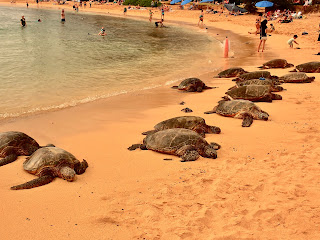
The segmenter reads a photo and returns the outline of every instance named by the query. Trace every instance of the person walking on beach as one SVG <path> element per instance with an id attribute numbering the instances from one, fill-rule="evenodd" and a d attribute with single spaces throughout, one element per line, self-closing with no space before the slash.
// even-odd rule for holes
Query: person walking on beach
<path id="1" fill-rule="evenodd" d="M 198 25 L 198 27 L 201 21 L 201 26 L 203 26 L 203 22 L 204 14 L 202 9 L 201 12 L 201 13 L 199 17 Z"/>
<path id="2" fill-rule="evenodd" d="M 287 43 L 288 43 L 290 48 L 293 48 L 293 43 L 297 43 L 295 44 L 299 45 L 299 43 L 295 41 L 298 37 L 297 35 L 294 35 L 293 38 L 289 39 Z"/>
<path id="3" fill-rule="evenodd" d="M 149 21 L 151 22 L 152 21 L 152 17 L 153 13 L 151 9 L 149 11 Z"/>
<path id="4" fill-rule="evenodd" d="M 164 9 L 162 7 L 161 14 L 161 19 L 164 20 Z"/>
<path id="5" fill-rule="evenodd" d="M 265 43 L 267 39 L 267 31 L 268 33 L 267 22 L 268 22 L 266 19 L 261 22 L 260 33 L 260 42 L 258 48 L 258 53 L 259 51 L 262 43 L 262 52 L 264 51 Z"/>
<path id="6" fill-rule="evenodd" d="M 127 10 L 126 6 L 124 9 L 124 16 L 126 16 Z"/>
<path id="7" fill-rule="evenodd" d="M 25 27 L 26 25 L 26 20 L 24 16 L 22 16 L 20 22 L 22 27 Z"/>
<path id="8" fill-rule="evenodd" d="M 26 5 L 28 9 L 28 7 L 29 5 L 27 1 Z"/>
<path id="9" fill-rule="evenodd" d="M 65 22 L 65 16 L 64 9 L 62 9 L 61 16 L 61 22 Z"/>

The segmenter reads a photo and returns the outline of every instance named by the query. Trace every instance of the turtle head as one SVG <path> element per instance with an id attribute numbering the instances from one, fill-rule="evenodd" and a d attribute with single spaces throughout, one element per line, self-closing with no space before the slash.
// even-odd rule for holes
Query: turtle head
<path id="1" fill-rule="evenodd" d="M 279 92 L 284 90 L 284 88 L 280 86 L 273 86 L 272 89 L 273 87 L 273 91 Z"/>
<path id="2" fill-rule="evenodd" d="M 64 179 L 65 180 L 70 181 L 68 182 L 74 181 L 76 173 L 75 173 L 74 169 L 73 169 L 68 166 L 64 166 L 60 168 L 60 177 Z"/>
<path id="3" fill-rule="evenodd" d="M 294 65 L 290 63 L 287 63 L 286 67 L 288 68 L 293 67 L 294 67 Z"/>
<path id="4" fill-rule="evenodd" d="M 219 134 L 221 131 L 222 130 L 218 127 L 214 126 L 209 126 L 208 129 L 208 133 L 212 133 Z"/>
<path id="5" fill-rule="evenodd" d="M 268 120 L 269 114 L 263 111 L 261 111 L 261 113 L 260 111 L 258 115 L 259 119 L 266 121 Z"/>
<path id="6" fill-rule="evenodd" d="M 207 145 L 206 147 L 205 145 L 204 151 L 204 155 L 203 157 L 216 159 L 217 157 L 217 153 L 213 146 L 209 145 Z"/>

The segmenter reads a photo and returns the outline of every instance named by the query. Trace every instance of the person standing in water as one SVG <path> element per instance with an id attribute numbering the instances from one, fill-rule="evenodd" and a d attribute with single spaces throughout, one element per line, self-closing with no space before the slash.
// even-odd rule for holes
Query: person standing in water
<path id="1" fill-rule="evenodd" d="M 198 25 L 199 27 L 200 21 L 202 26 L 203 26 L 203 22 L 204 14 L 202 9 L 201 12 L 201 13 L 199 17 Z"/>
<path id="2" fill-rule="evenodd" d="M 151 22 L 152 21 L 152 17 L 153 13 L 151 9 L 149 11 L 149 21 Z"/>
<path id="3" fill-rule="evenodd" d="M 261 22 L 260 33 L 260 42 L 258 48 L 258 52 L 259 52 L 261 44 L 262 44 L 262 52 L 264 51 L 265 43 L 267 39 L 267 35 L 268 31 L 267 22 L 268 22 L 266 19 Z"/>
<path id="4" fill-rule="evenodd" d="M 28 7 L 29 5 L 27 1 L 26 5 L 28 9 Z"/>
<path id="5" fill-rule="evenodd" d="M 64 9 L 62 9 L 61 16 L 61 22 L 65 22 L 65 16 Z"/>
<path id="6" fill-rule="evenodd" d="M 24 27 L 26 26 L 26 20 L 24 16 L 22 16 L 20 22 L 21 22 L 21 26 Z"/>

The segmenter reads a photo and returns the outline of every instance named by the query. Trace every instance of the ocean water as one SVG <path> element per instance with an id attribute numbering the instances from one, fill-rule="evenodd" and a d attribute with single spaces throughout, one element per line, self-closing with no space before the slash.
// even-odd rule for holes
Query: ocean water
<path id="1" fill-rule="evenodd" d="M 52 10 L 0 7 L 0 118 L 15 116 L 58 108 L 62 108 L 116 95 L 161 86 L 193 76 L 205 71 L 213 71 L 217 66 L 214 60 L 221 55 L 220 42 L 198 31 L 172 26 L 165 28 L 155 28 L 154 23 L 129 19 L 89 14 L 70 12 L 66 12 L 66 23 L 60 23 L 60 11 Z M 108 36 L 104 37 L 97 35 L 102 25 L 106 30 Z M 20 19 L 24 14 L 28 25 L 24 28 L 20 26 Z M 36 22 L 40 18 L 43 22 Z"/>

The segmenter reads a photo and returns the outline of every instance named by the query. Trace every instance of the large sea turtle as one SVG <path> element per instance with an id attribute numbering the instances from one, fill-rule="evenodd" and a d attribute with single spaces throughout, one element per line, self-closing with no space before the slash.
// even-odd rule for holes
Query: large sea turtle
<path id="1" fill-rule="evenodd" d="M 271 73 L 268 71 L 253 71 L 255 72 L 251 72 L 240 75 L 238 78 L 231 80 L 234 81 L 241 81 L 255 79 L 263 78 L 268 79 L 275 79 L 279 78 L 275 76 L 271 76 Z"/>
<path id="2" fill-rule="evenodd" d="M 53 181 L 57 177 L 63 178 L 64 180 L 71 181 L 75 180 L 75 174 L 79 175 L 85 172 L 85 171 L 88 166 L 86 159 L 81 162 L 74 156 L 70 153 L 60 148 L 56 147 L 45 147 L 37 150 L 31 156 L 27 158 L 23 165 L 24 170 L 39 177 L 39 178 L 30 181 L 23 184 L 11 187 L 12 190 L 28 189 L 44 185 L 49 183 Z"/>
<path id="3" fill-rule="evenodd" d="M 202 136 L 203 137 L 205 137 L 205 133 L 214 133 L 219 134 L 222 130 L 218 127 L 214 126 L 210 126 L 205 123 L 205 119 L 202 118 L 197 116 L 180 116 L 182 117 L 177 117 L 162 121 L 154 126 L 154 130 L 148 131 L 141 134 L 146 135 L 159 131 L 167 129 L 178 128 L 183 128 L 192 130 L 196 132 Z"/>
<path id="4" fill-rule="evenodd" d="M 212 87 L 210 87 L 206 86 L 204 82 L 197 78 L 188 78 L 184 80 L 177 86 L 172 86 L 172 88 L 182 90 L 189 92 L 202 92 L 204 88 L 205 89 L 212 89 Z"/>
<path id="5" fill-rule="evenodd" d="M 316 61 L 312 62 L 310 62 L 302 64 L 296 66 L 296 69 L 295 69 L 289 72 L 297 72 L 295 71 L 310 73 L 319 73 L 320 71 L 320 62 Z"/>
<path id="6" fill-rule="evenodd" d="M 294 67 L 294 65 L 289 63 L 284 59 L 274 59 L 272 60 L 271 60 L 263 64 L 263 66 L 258 67 L 261 68 L 266 69 L 275 68 L 285 68 Z"/>
<path id="7" fill-rule="evenodd" d="M 310 83 L 314 81 L 315 77 L 309 77 L 303 72 L 293 72 L 295 73 L 290 73 L 285 75 L 281 77 L 279 77 L 279 81 L 281 82 L 288 83 Z"/>
<path id="8" fill-rule="evenodd" d="M 247 73 L 249 73 L 242 68 L 238 67 L 237 67 L 233 67 L 235 68 L 230 68 L 225 70 L 221 72 L 216 76 L 213 77 L 216 78 L 224 78 L 237 77 L 241 75 L 242 74 Z"/>
<path id="9" fill-rule="evenodd" d="M 267 121 L 269 116 L 266 112 L 262 110 L 256 105 L 252 102 L 247 100 L 230 100 L 232 101 L 221 100 L 215 108 L 211 111 L 210 111 L 204 113 L 206 114 L 216 113 L 223 116 L 236 118 L 243 119 L 242 126 L 243 127 L 249 127 L 252 123 L 254 119 L 259 120 L 263 120 Z"/>
<path id="10" fill-rule="evenodd" d="M 233 99 L 241 99 L 248 100 L 256 102 L 256 101 L 265 102 L 272 102 L 272 100 L 281 100 L 283 96 L 276 94 L 272 93 L 270 86 L 266 85 L 246 85 L 248 86 L 243 86 L 227 91 L 226 94 Z"/>
<path id="11" fill-rule="evenodd" d="M 0 157 L 3 159 L 0 159 L 0 166 L 2 166 L 10 163 L 16 160 L 18 156 L 23 156 L 21 155 L 27 156 L 31 155 L 35 151 L 40 148 L 39 144 L 32 138 L 26 134 L 21 132 L 14 131 L 10 131 L 8 132 L 4 132 L 0 133 Z M 50 146 L 54 146 L 51 144 L 47 145 Z"/>
<path id="12" fill-rule="evenodd" d="M 220 148 L 219 144 L 213 143 L 208 143 L 205 139 L 195 132 L 188 129 L 178 128 L 168 129 L 156 132 L 152 134 L 147 135 L 144 139 L 142 144 L 135 144 L 128 148 L 130 150 L 134 150 L 139 146 L 143 150 L 151 150 L 162 153 L 174 155 L 181 157 L 182 161 L 194 161 L 198 159 L 200 155 L 206 158 L 217 158 L 217 154 L 216 150 Z"/>
<path id="13" fill-rule="evenodd" d="M 279 86 L 277 85 L 279 85 L 278 81 L 273 80 L 269 79 L 263 80 L 258 79 L 254 79 L 252 80 L 248 80 L 236 82 L 236 86 L 233 87 L 227 90 L 230 90 L 244 86 L 253 85 L 265 85 L 270 86 L 271 91 L 274 92 L 278 92 L 284 90 L 283 87 Z"/>

